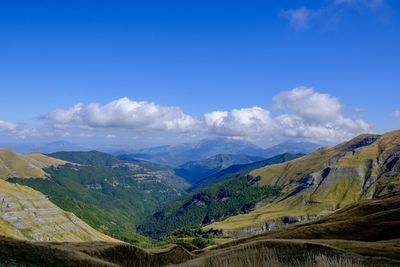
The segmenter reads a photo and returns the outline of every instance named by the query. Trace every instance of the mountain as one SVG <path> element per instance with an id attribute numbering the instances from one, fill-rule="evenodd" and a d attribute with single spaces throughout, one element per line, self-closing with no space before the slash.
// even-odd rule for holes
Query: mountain
<path id="1" fill-rule="evenodd" d="M 313 143 L 301 142 L 285 142 L 266 149 L 259 147 L 248 141 L 228 138 L 214 138 L 212 139 L 207 139 L 194 143 L 188 143 L 177 145 L 171 145 L 140 149 L 128 154 L 123 154 L 124 158 L 140 159 L 147 160 L 160 164 L 164 164 L 177 167 L 188 162 L 203 160 L 219 154 L 224 154 L 245 155 L 262 158 L 268 158 L 285 153 L 289 153 L 296 154 L 300 153 L 305 154 L 309 153 L 321 146 Z"/>
<path id="2" fill-rule="evenodd" d="M 234 215 L 248 212 L 254 208 L 256 204 L 264 199 L 275 196 L 280 192 L 280 188 L 275 186 L 252 186 L 258 181 L 247 174 L 251 167 L 247 165 L 243 172 L 237 171 L 233 173 L 228 172 L 223 176 L 214 179 L 219 182 L 212 183 L 207 187 L 196 189 L 192 192 L 183 196 L 179 199 L 166 205 L 144 221 L 137 229 L 142 233 L 157 238 L 173 234 L 185 228 L 197 228 L 215 221 Z M 258 164 L 265 164 L 263 166 L 279 163 L 299 157 L 295 155 L 284 154 L 264 161 L 258 162 L 256 166 L 261 166 Z"/>
<path id="3" fill-rule="evenodd" d="M 0 179 L 12 177 L 27 178 L 45 178 L 47 175 L 43 168 L 54 166 L 59 166 L 64 165 L 68 162 L 56 159 L 39 154 L 36 153 L 32 154 L 24 155 L 16 153 L 8 149 L 0 148 Z"/>
<path id="4" fill-rule="evenodd" d="M 176 167 L 190 161 L 196 161 L 208 158 L 220 154 L 240 154 L 256 156 L 262 154 L 263 149 L 247 141 L 225 138 L 216 138 L 212 139 L 207 139 L 194 143 L 188 143 L 177 145 L 170 145 L 137 150 L 124 156 L 127 157 L 148 160 L 153 162 L 160 163 Z"/>
<path id="5" fill-rule="evenodd" d="M 284 142 L 265 149 L 264 148 L 263 154 L 262 154 L 264 158 L 267 158 L 286 153 L 297 154 L 308 154 L 315 151 L 316 150 L 321 147 L 321 145 L 313 143 L 307 142 L 297 142 L 287 141 L 289 142 Z"/>
<path id="6" fill-rule="evenodd" d="M 91 151 L 85 152 L 79 151 L 77 152 L 57 152 L 48 154 L 48 156 L 67 161 L 77 163 L 84 165 L 104 167 L 105 166 L 113 169 L 124 168 L 134 172 L 137 178 L 147 182 L 148 183 L 152 182 L 157 183 L 163 183 L 178 189 L 181 190 L 187 189 L 189 185 L 184 179 L 174 174 L 174 170 L 170 167 L 142 160 L 130 159 L 132 158 L 122 156 L 118 158 L 107 153 L 96 151 Z"/>
<path id="7" fill-rule="evenodd" d="M 266 166 L 270 165 L 284 162 L 298 158 L 305 155 L 303 154 L 295 154 L 285 153 L 283 154 L 274 156 L 270 158 L 263 160 L 245 164 L 235 164 L 228 167 L 216 173 L 209 175 L 193 184 L 189 190 L 193 191 L 195 188 L 205 187 L 209 185 L 236 177 L 239 175 L 246 173 L 246 174 L 253 170 Z"/>
<path id="8" fill-rule="evenodd" d="M 184 190 L 188 185 L 183 179 L 174 175 L 171 169 L 151 163 L 140 161 L 127 161 L 121 160 L 111 155 L 95 151 L 88 152 L 59 152 L 47 155 L 56 160 L 72 162 L 64 165 L 47 167 L 42 170 L 47 174 L 47 179 L 9 178 L 7 181 L 28 186 L 49 196 L 50 200 L 61 208 L 74 214 L 94 228 L 118 239 L 146 246 L 150 243 L 148 239 L 135 233 L 136 225 L 145 217 L 153 213 L 159 206 L 175 199 L 182 195 Z"/>
<path id="9" fill-rule="evenodd" d="M 310 220 L 364 199 L 368 199 L 395 191 L 400 190 L 400 131 L 395 131 L 383 135 L 363 134 L 350 141 L 338 145 L 332 148 L 325 148 L 303 157 L 286 163 L 261 168 L 251 171 L 250 176 L 258 178 L 257 186 L 277 186 L 282 189 L 281 194 L 276 198 L 268 202 L 247 214 L 228 218 L 226 220 L 209 225 L 205 228 L 223 229 L 227 233 L 235 235 L 248 235 L 268 231 L 280 225 Z"/>
<path id="10" fill-rule="evenodd" d="M 196 184 L 199 180 L 217 173 L 222 170 L 232 165 L 236 164 L 240 164 L 251 163 L 257 161 L 261 161 L 263 158 L 252 156 L 243 155 L 225 154 L 217 154 L 217 155 L 201 160 L 188 162 L 179 166 L 178 168 L 175 168 L 175 172 L 178 176 L 182 177 L 191 184 Z"/>
<path id="11" fill-rule="evenodd" d="M 68 242 L 101 241 L 116 242 L 118 241 L 95 230 L 73 214 L 62 210 L 47 199 L 45 195 L 28 187 L 9 183 L 0 179 L 0 235 L 6 236 L 23 240 Z"/>
<path id="12" fill-rule="evenodd" d="M 321 238 L 329 240 L 350 240 L 372 242 L 387 240 L 400 239 L 400 208 L 400 192 L 384 194 L 383 196 L 365 200 L 346 206 L 331 214 L 314 221 L 266 233 L 252 238 L 253 239 L 262 237 L 280 239 L 319 239 Z"/>
<path id="13" fill-rule="evenodd" d="M 299 225 L 247 238 L 230 241 L 226 238 L 221 244 L 202 250 L 185 243 L 178 245 L 168 245 L 161 248 L 144 249 L 124 243 L 104 242 L 65 243 L 26 242 L 0 236 L 0 256 L 4 265 L 21 266 L 140 266 L 271 266 L 277 267 L 296 266 L 302 267 L 319 266 L 345 266 L 370 267 L 381 266 L 392 267 L 400 265 L 400 235 L 399 214 L 400 196 L 396 194 L 390 194 L 385 196 L 370 200 L 365 200 L 353 205 L 348 206 L 315 222 Z"/>
<path id="14" fill-rule="evenodd" d="M 362 201 L 345 207 L 331 214 L 313 222 L 293 226 L 243 239 L 236 240 L 211 248 L 196 258 L 185 262 L 181 266 L 278 266 L 363 266 L 400 266 L 400 194 L 396 193 Z"/>

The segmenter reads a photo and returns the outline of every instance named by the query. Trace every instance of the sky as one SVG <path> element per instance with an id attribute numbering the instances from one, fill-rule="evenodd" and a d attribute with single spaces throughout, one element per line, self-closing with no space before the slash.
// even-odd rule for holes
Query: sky
<path id="1" fill-rule="evenodd" d="M 0 90 L 1 94 L 0 119 L 0 143 L 40 143 L 58 140 L 66 140 L 89 145 L 119 145 L 137 147 L 183 142 L 218 136 L 247 139 L 263 146 L 289 139 L 331 144 L 341 142 L 363 132 L 381 133 L 400 128 L 400 2 L 393 0 L 223 1 L 73 1 L 15 1 L 0 1 Z"/>

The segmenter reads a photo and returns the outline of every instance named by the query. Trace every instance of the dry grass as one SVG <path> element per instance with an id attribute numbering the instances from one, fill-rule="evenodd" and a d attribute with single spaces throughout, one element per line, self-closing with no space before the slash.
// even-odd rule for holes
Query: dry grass
<path id="1" fill-rule="evenodd" d="M 400 266 L 400 261 L 377 257 L 367 257 L 356 254 L 329 246 L 302 240 L 263 240 L 257 241 L 249 242 L 231 247 L 223 248 L 205 253 L 198 258 L 184 263 L 178 266 L 198 267 L 202 266 L 223 267 L 255 267 L 262 266 L 287 267 L 291 266 L 302 267 L 362 267 L 382 266 L 389 267 Z"/>
<path id="2" fill-rule="evenodd" d="M 118 243 L 102 242 L 75 242 L 67 243 L 45 242 L 36 242 L 22 241 L 0 236 L 0 266 L 69 266 L 73 267 L 80 266 L 124 266 L 128 267 L 132 266 L 149 267 L 165 266 L 169 264 L 178 264 L 196 258 L 193 254 L 189 252 L 181 246 L 173 245 L 159 249 L 145 250 L 132 245 Z"/>
<path id="3" fill-rule="evenodd" d="M 266 267 L 290 267 L 294 266 L 301 267 L 351 267 L 374 266 L 397 266 L 387 262 L 380 262 L 375 260 L 369 261 L 358 256 L 337 251 L 327 248 L 323 249 L 322 247 L 306 250 L 292 247 L 288 250 L 280 248 L 277 249 L 265 247 L 261 243 L 256 243 L 249 246 L 233 250 L 228 250 L 221 252 L 215 253 L 209 256 L 204 256 L 194 260 L 184 263 L 178 266 L 197 267 L 203 266 L 212 267 L 257 267 L 261 266 Z"/>

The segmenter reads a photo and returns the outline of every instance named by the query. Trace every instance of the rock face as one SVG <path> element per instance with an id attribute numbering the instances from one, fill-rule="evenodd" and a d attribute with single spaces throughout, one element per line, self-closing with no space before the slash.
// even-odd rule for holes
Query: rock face
<path id="1" fill-rule="evenodd" d="M 66 212 L 62 210 L 49 201 L 45 195 L 28 187 L 9 183 L 0 179 L 0 234 L 6 236 L 23 240 L 46 241 L 78 242 L 87 241 L 105 241 L 116 242 L 116 240 L 101 233 L 95 230 L 71 213 Z"/>
<path id="2" fill-rule="evenodd" d="M 271 220 L 260 226 L 254 226 L 246 228 L 244 228 L 234 234 L 238 235 L 236 237 L 240 238 L 242 236 L 251 236 L 283 228 L 283 227 L 296 224 L 308 222 L 313 220 L 317 217 L 310 215 L 306 216 L 290 217 L 283 217 Z"/>
<path id="3" fill-rule="evenodd" d="M 331 148 L 321 149 L 307 156 L 285 163 L 254 170 L 250 175 L 260 178 L 259 185 L 277 185 L 283 188 L 281 196 L 267 204 L 247 214 L 235 216 L 209 226 L 209 228 L 223 229 L 227 232 L 242 232 L 252 228 L 268 230 L 265 225 L 276 220 L 281 220 L 286 217 L 290 218 L 301 217 L 314 217 L 331 213 L 336 210 L 364 199 L 369 199 L 389 193 L 400 190 L 400 131 L 394 131 L 381 136 L 377 135 L 365 134 L 357 137 L 350 141 Z"/>

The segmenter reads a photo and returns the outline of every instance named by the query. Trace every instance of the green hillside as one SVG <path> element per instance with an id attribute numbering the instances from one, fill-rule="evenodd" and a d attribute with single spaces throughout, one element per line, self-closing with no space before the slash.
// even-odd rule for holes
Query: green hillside
<path id="1" fill-rule="evenodd" d="M 331 148 L 321 149 L 307 156 L 285 163 L 257 169 L 249 174 L 254 177 L 260 177 L 259 185 L 277 186 L 282 188 L 282 193 L 278 198 L 262 206 L 247 214 L 230 217 L 223 221 L 209 225 L 204 229 L 222 229 L 227 233 L 238 235 L 249 235 L 266 231 L 276 228 L 283 224 L 306 221 L 322 215 L 331 213 L 335 210 L 363 199 L 367 199 L 400 189 L 400 164 L 399 160 L 400 146 L 400 130 L 380 136 L 367 134 L 359 136 L 350 141 Z"/>
<path id="2" fill-rule="evenodd" d="M 184 178 L 191 184 L 196 184 L 200 180 L 215 174 L 222 170 L 227 168 L 235 164 L 243 164 L 250 163 L 263 160 L 263 158 L 259 157 L 250 156 L 241 154 L 218 154 L 211 157 L 197 161 L 191 161 L 181 165 L 177 168 L 175 168 L 175 173 L 179 176 Z"/>
<path id="3" fill-rule="evenodd" d="M 227 217 L 239 214 L 246 213 L 255 208 L 256 204 L 272 196 L 276 196 L 280 191 L 280 186 L 254 186 L 258 181 L 257 177 L 248 176 L 247 173 L 252 169 L 251 164 L 242 166 L 243 168 L 235 168 L 233 172 L 224 172 L 221 177 L 214 177 L 215 183 L 203 188 L 200 188 L 167 205 L 151 216 L 146 219 L 143 224 L 139 226 L 139 231 L 147 235 L 157 238 L 168 235 L 175 234 L 179 232 L 183 233 L 189 229 L 197 228 L 210 223 L 221 220 Z M 299 157 L 295 155 L 284 154 L 267 160 L 256 163 L 253 167 L 262 165 L 263 166 L 285 161 Z"/>
<path id="4" fill-rule="evenodd" d="M 244 173 L 248 173 L 253 170 L 274 164 L 278 164 L 304 156 L 304 154 L 299 154 L 283 153 L 285 154 L 280 154 L 267 159 L 250 163 L 244 164 L 234 164 L 224 169 L 219 171 L 214 174 L 207 176 L 197 182 L 197 183 L 193 184 L 190 190 L 193 190 L 197 188 L 205 187 L 214 183 L 223 181 L 228 180 L 237 176 Z"/>
<path id="5" fill-rule="evenodd" d="M 70 212 L 66 212 L 55 205 L 50 201 L 43 194 L 28 187 L 15 184 L 0 180 L 0 235 L 14 238 L 22 240 L 68 242 L 99 241 L 120 242 L 95 230 Z"/>
<path id="6" fill-rule="evenodd" d="M 156 168 L 154 164 L 149 165 L 118 160 L 113 156 L 98 152 L 63 152 L 52 155 L 60 158 L 69 160 L 80 165 L 67 164 L 63 166 L 46 168 L 45 172 L 49 175 L 49 179 L 31 179 L 11 178 L 7 181 L 26 185 L 48 195 L 50 200 L 63 209 L 72 212 L 93 227 L 109 235 L 125 241 L 148 246 L 148 239 L 135 233 L 136 226 L 144 218 L 156 210 L 160 205 L 176 199 L 183 193 L 181 189 L 170 185 L 175 177 L 161 168 Z"/>
<path id="7" fill-rule="evenodd" d="M 371 200 L 366 200 L 344 208 L 332 214 L 317 221 L 243 239 L 236 240 L 205 249 L 201 249 L 182 243 L 182 245 L 168 245 L 159 248 L 143 249 L 127 244 L 106 242 L 62 243 L 34 242 L 24 242 L 10 238 L 0 237 L 0 254 L 3 264 L 14 266 L 142 266 L 224 266 L 245 267 L 252 266 L 285 267 L 293 266 L 304 267 L 320 267 L 324 266 L 337 267 L 373 267 L 380 266 L 389 267 L 400 266 L 400 260 L 399 206 L 400 202 L 399 194 L 394 194 Z"/>

